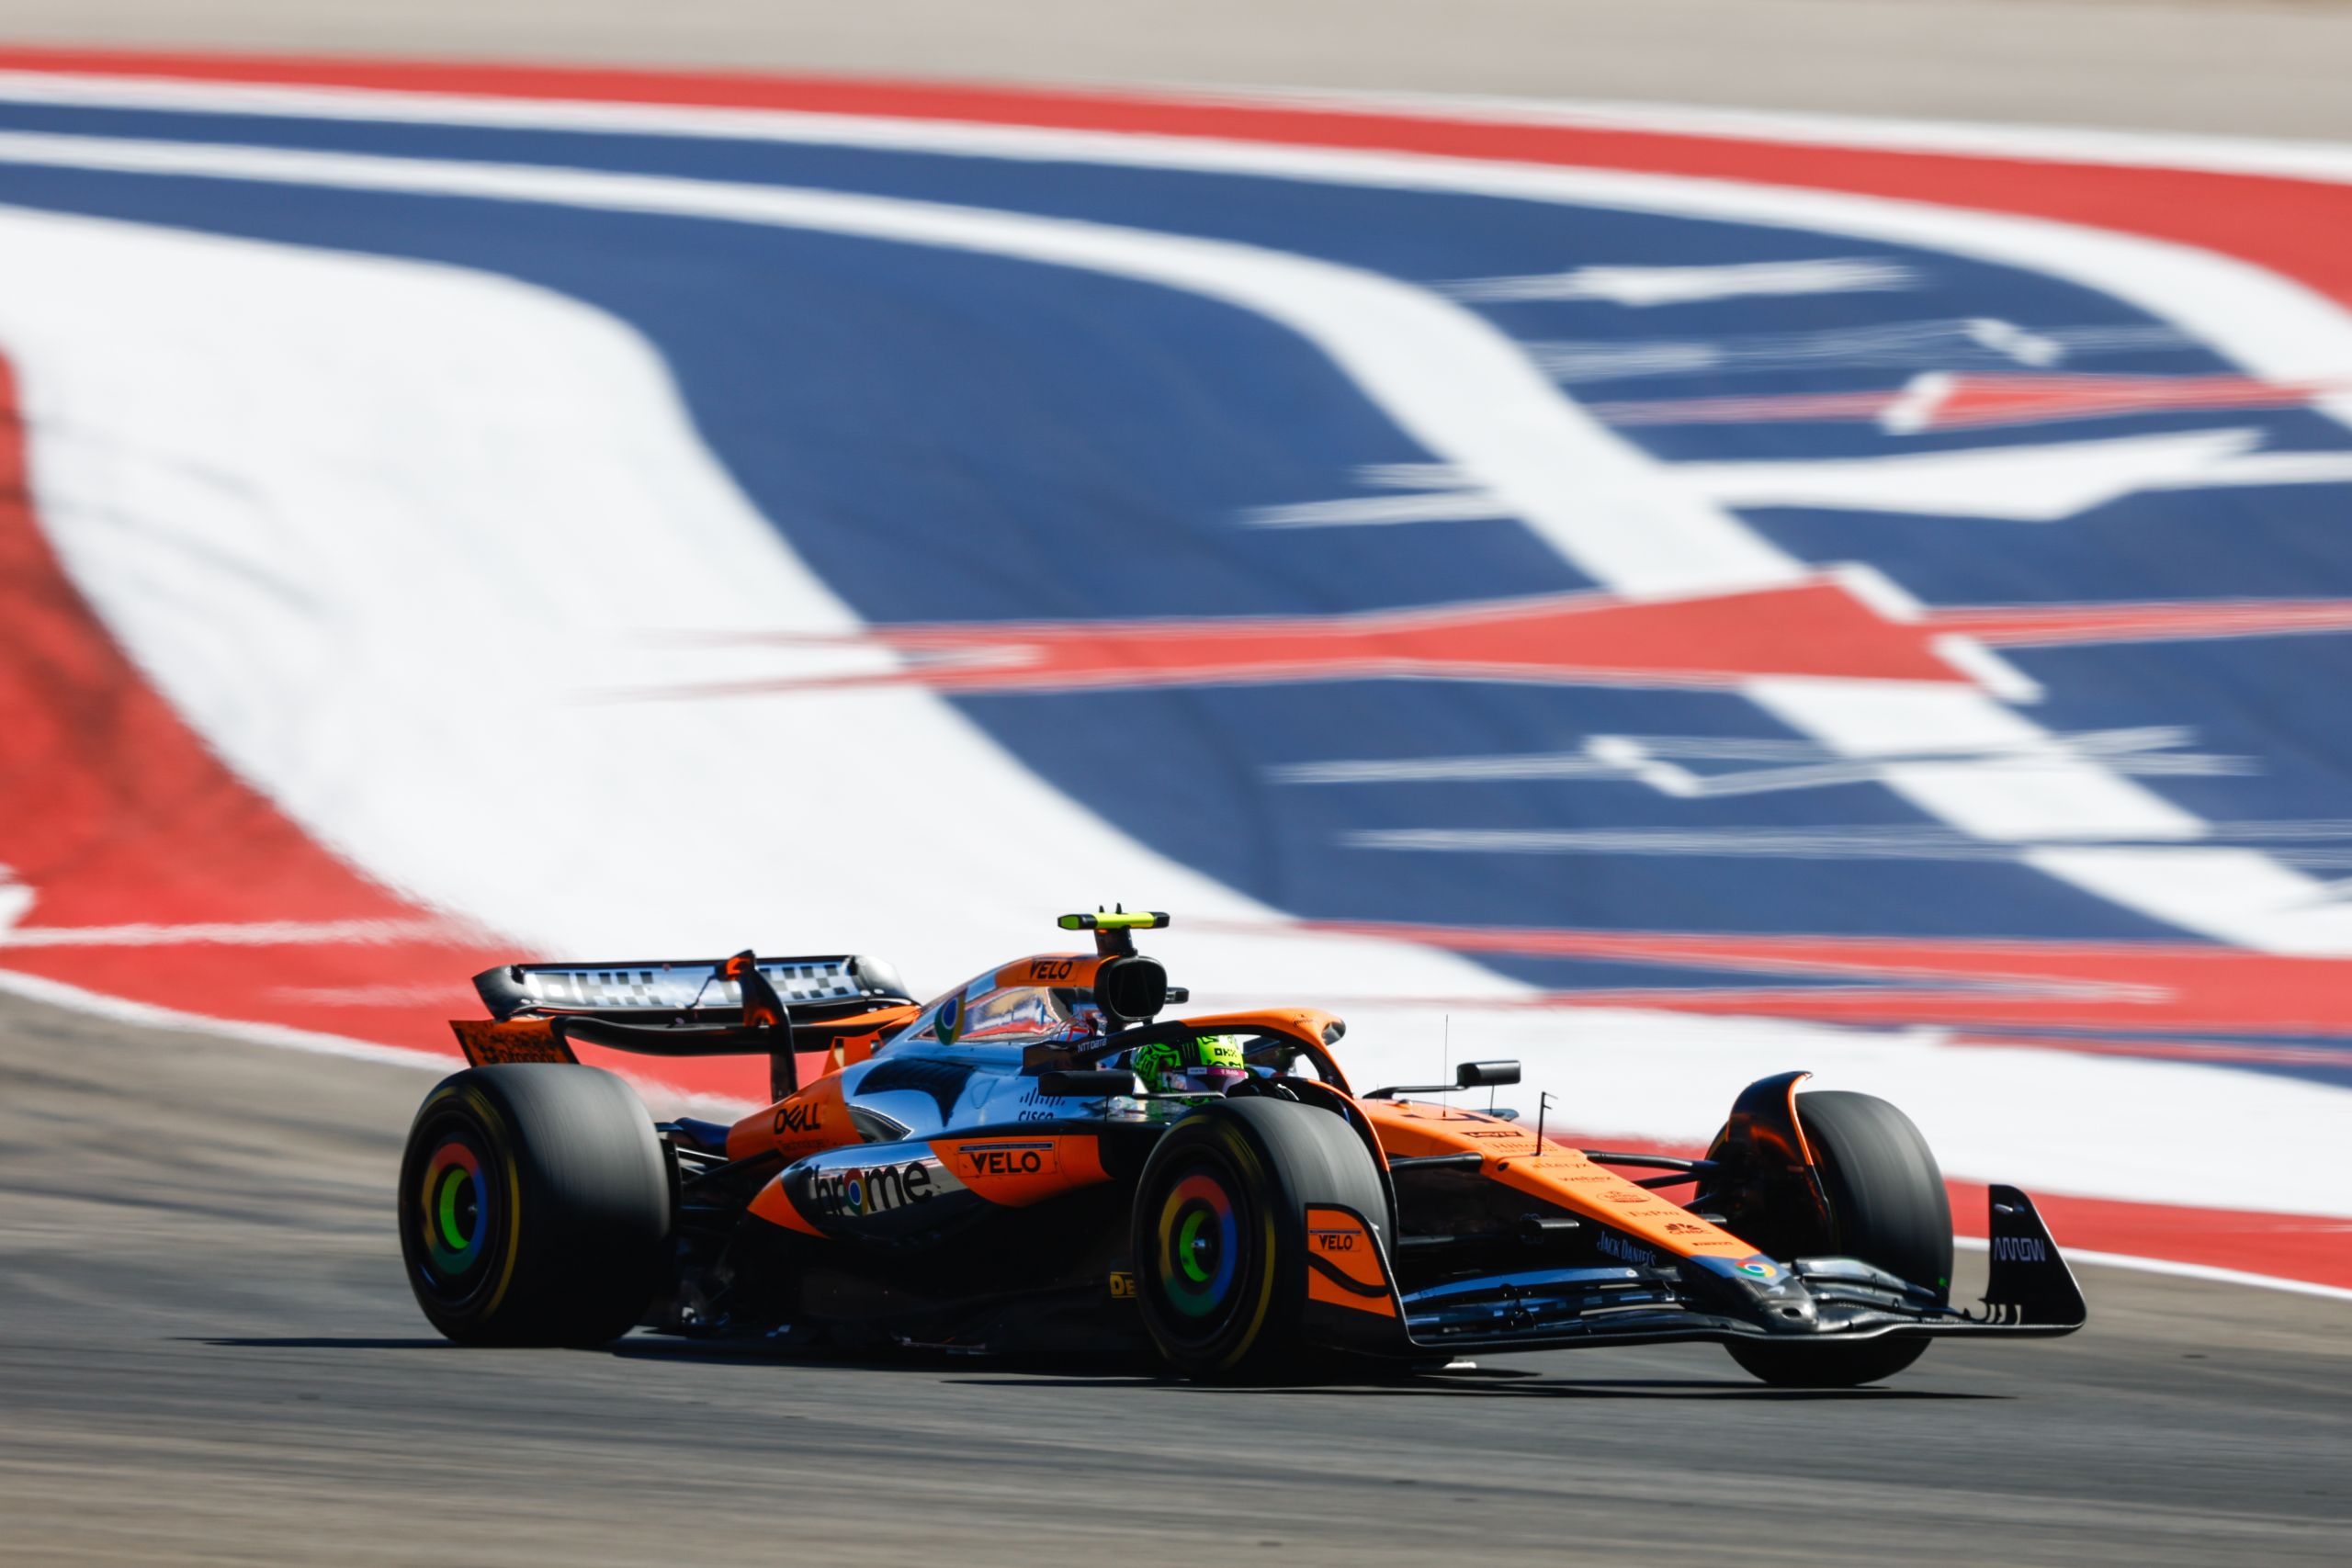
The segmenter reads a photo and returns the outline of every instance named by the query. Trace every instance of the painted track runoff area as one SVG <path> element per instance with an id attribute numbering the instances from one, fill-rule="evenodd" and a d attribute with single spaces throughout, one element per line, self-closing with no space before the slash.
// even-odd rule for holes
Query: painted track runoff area
<path id="1" fill-rule="evenodd" d="M 1163 952 L 1204 1000 L 1306 998 L 1346 1010 L 1359 1077 L 1417 1077 L 1440 1046 L 1521 1055 L 1581 1132 L 1674 1145 L 1705 1137 L 1741 1083 L 1793 1066 L 1905 1105 L 1958 1179 L 2031 1187 L 2072 1247 L 2352 1289 L 2352 1188 L 2335 1152 L 2352 1109 L 2352 755 L 2337 723 L 2352 618 L 2352 153 L 1613 110 L 470 67 L 16 53 L 0 57 L 0 710 L 23 755 L 0 786 L 0 979 L 21 989 L 433 1052 L 473 969 L 513 956 L 869 950 L 942 987 L 1092 896 L 1179 911 Z M 723 1097 L 751 1088 L 717 1068 L 677 1088 Z"/>

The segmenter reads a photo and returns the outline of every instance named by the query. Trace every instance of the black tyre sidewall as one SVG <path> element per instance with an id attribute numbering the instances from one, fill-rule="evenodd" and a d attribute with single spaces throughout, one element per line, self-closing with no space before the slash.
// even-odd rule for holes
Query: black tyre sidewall
<path id="1" fill-rule="evenodd" d="M 1939 1292 L 1939 1303 L 1949 1301 L 1953 1247 L 1949 1195 L 1934 1156 L 1914 1123 L 1894 1106 L 1875 1097 L 1843 1091 L 1819 1091 L 1796 1097 L 1797 1114 L 1828 1202 L 1830 1229 L 1823 1248 L 1831 1255 L 1854 1258 Z M 1908 1366 L 1924 1353 L 1928 1341 L 1917 1337 L 1882 1337 L 1848 1343 L 1738 1340 L 1726 1346 L 1737 1364 L 1769 1383 L 1795 1387 L 1849 1387 L 1884 1378 Z"/>
<path id="2" fill-rule="evenodd" d="M 1939 1303 L 1948 1303 L 1954 1247 L 1949 1195 L 1936 1158 L 1914 1123 L 1892 1103 L 1865 1094 L 1823 1090 L 1797 1097 L 1798 1118 L 1821 1175 L 1831 1214 L 1835 1255 L 1858 1258 L 1913 1283 L 1937 1291 Z"/>
<path id="3" fill-rule="evenodd" d="M 1193 1111 L 1163 1134 L 1137 1184 L 1132 1235 L 1140 1308 L 1153 1342 L 1171 1370 L 1197 1379 L 1261 1380 L 1312 1370 L 1298 1326 L 1306 1289 L 1306 1209 L 1311 1204 L 1346 1207 L 1385 1233 L 1390 1224 L 1379 1172 L 1352 1127 L 1328 1110 L 1273 1099 L 1251 1097 L 1216 1101 Z M 1210 1171 L 1228 1185 L 1246 1255 L 1238 1259 L 1227 1308 L 1207 1331 L 1175 1308 L 1164 1277 L 1168 1248 L 1161 1228 L 1169 1194 L 1187 1175 Z"/>
<path id="4" fill-rule="evenodd" d="M 1190 1376 L 1214 1376 L 1237 1371 L 1265 1340 L 1281 1337 L 1282 1325 L 1274 1323 L 1287 1252 L 1280 1212 L 1283 1206 L 1259 1149 L 1235 1118 L 1194 1114 L 1165 1134 L 1138 1188 L 1134 1230 L 1141 1304 L 1151 1338 L 1172 1367 Z M 1165 1261 L 1176 1239 L 1164 1234 L 1163 1224 L 1180 1184 L 1202 1175 L 1223 1188 L 1234 1211 L 1232 1275 L 1220 1305 L 1207 1321 L 1193 1319 L 1176 1307 Z"/>
<path id="5" fill-rule="evenodd" d="M 628 1332 L 664 1280 L 672 1221 L 671 1180 L 650 1118 L 626 1082 L 598 1068 L 556 1064 L 515 1064 L 468 1069 L 437 1085 L 419 1109 L 402 1161 L 398 1210 L 404 1263 L 421 1309 L 444 1335 L 463 1344 L 596 1345 Z M 423 1186 L 435 1151 L 454 1138 L 478 1152 L 489 1199 L 483 1264 L 455 1277 L 437 1266 L 425 1231 L 435 1221 Z"/>

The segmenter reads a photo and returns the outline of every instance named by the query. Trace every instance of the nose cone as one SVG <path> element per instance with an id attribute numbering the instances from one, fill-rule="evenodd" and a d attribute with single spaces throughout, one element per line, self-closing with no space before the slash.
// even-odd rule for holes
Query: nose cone
<path id="1" fill-rule="evenodd" d="M 1792 1270 L 1760 1255 L 1736 1260 L 1708 1257 L 1684 1258 L 1679 1265 L 1683 1280 L 1697 1303 L 1777 1334 L 1806 1334 L 1820 1328 L 1819 1308 L 1811 1292 Z"/>

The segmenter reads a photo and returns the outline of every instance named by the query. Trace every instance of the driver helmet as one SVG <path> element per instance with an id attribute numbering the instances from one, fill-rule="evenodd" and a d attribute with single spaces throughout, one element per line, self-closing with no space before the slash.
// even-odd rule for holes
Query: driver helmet
<path id="1" fill-rule="evenodd" d="M 1106 1019 L 1099 1007 L 1091 998 L 1091 993 L 1057 989 L 1054 995 L 1068 1011 L 1068 1021 L 1058 1032 L 1049 1038 L 1057 1043 L 1073 1043 L 1098 1037 L 1106 1032 Z"/>
<path id="2" fill-rule="evenodd" d="M 1239 1035 L 1202 1034 L 1184 1041 L 1149 1043 L 1136 1048 L 1130 1066 L 1150 1093 L 1206 1098 L 1222 1096 L 1248 1077 Z"/>

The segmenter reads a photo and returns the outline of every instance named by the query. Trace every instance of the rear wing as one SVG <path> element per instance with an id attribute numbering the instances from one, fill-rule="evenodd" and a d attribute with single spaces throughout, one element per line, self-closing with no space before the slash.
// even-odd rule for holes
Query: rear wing
<path id="1" fill-rule="evenodd" d="M 771 1063 L 771 1097 L 779 1100 L 797 1089 L 806 1071 L 824 1071 L 830 1055 L 854 1037 L 872 1038 L 910 1022 L 920 1011 L 890 966 L 859 954 L 762 959 L 748 951 L 726 959 L 622 963 L 512 964 L 478 974 L 475 986 L 492 1016 L 490 1021 L 453 1021 L 452 1027 L 469 1061 L 476 1066 L 506 1062 L 576 1062 L 575 1043 L 660 1056 L 768 1055 Z"/>
<path id="2" fill-rule="evenodd" d="M 473 982 L 492 1017 L 502 1021 L 520 1017 L 591 1017 L 615 1022 L 739 1022 L 744 1011 L 743 986 L 728 975 L 738 959 L 512 964 L 481 972 Z M 893 967 L 871 957 L 852 954 L 752 959 L 752 964 L 774 990 L 791 1021 L 798 1022 L 914 1002 Z"/>

